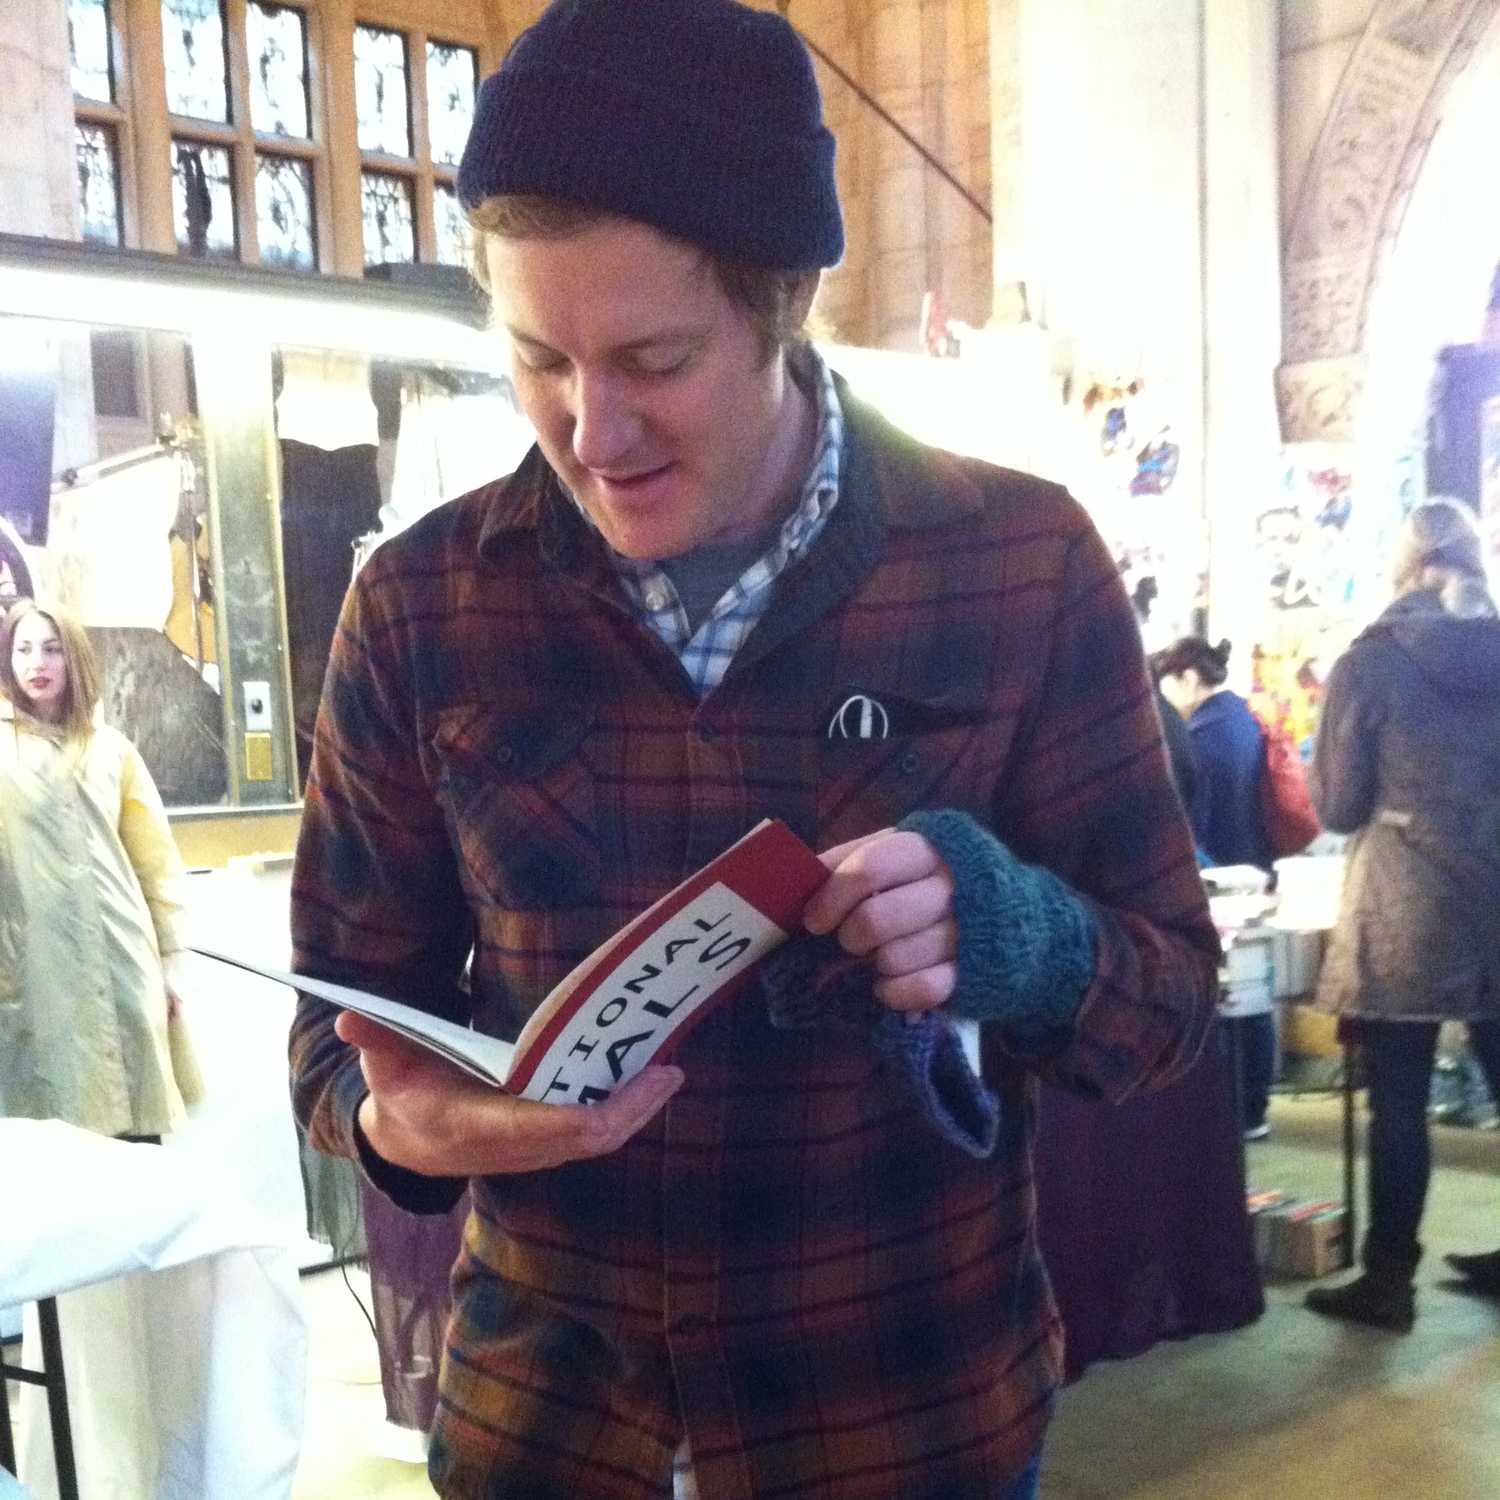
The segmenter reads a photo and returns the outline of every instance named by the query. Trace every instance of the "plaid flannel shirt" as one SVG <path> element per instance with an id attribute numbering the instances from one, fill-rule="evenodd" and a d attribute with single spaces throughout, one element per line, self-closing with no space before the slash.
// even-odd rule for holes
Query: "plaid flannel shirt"
<path id="1" fill-rule="evenodd" d="M 1061 1332 L 1036 1246 L 1030 1147 L 1039 1075 L 1110 1100 L 1176 1076 L 1196 1055 L 1212 1013 L 1218 946 L 1165 756 L 1133 615 L 1109 555 L 1079 506 L 1054 486 L 914 445 L 841 390 L 846 433 L 839 502 L 816 544 L 781 575 L 768 609 L 707 696 L 635 611 L 601 545 L 536 453 L 510 478 L 442 508 L 375 553 L 350 592 L 330 663 L 294 878 L 295 961 L 307 971 L 370 986 L 506 1037 L 582 955 L 765 815 L 778 815 L 817 848 L 894 823 L 912 807 L 955 806 L 983 820 L 1022 858 L 1049 866 L 1091 902 L 1097 922 L 1097 973 L 1071 1028 L 1028 1050 L 991 1028 L 981 1038 L 987 1079 L 1004 1106 L 997 1154 L 977 1162 L 938 1136 L 859 1027 L 780 1032 L 750 992 L 703 1022 L 678 1053 L 688 1081 L 659 1117 L 614 1155 L 533 1174 L 479 1180 L 459 1266 L 430 1470 L 439 1493 L 665 1497 L 675 1448 L 687 1436 L 701 1493 L 719 1500 L 995 1500 L 1039 1446 L 1061 1371 Z M 290 1039 L 296 1111 L 320 1149 L 352 1155 L 363 1080 L 325 1005 L 303 999 Z M 407 1207 L 443 1208 L 462 1187 L 385 1168 L 378 1180 Z M 856 693 L 881 705 L 889 737 L 842 739 L 834 720 Z"/>

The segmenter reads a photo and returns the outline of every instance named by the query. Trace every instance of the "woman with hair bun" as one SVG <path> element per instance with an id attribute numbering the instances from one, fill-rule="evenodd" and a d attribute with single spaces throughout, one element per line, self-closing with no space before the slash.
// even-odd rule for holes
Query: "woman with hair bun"
<path id="1" fill-rule="evenodd" d="M 1371 1111 L 1368 1232 L 1362 1249 L 1363 1273 L 1345 1285 L 1310 1290 L 1306 1304 L 1319 1313 L 1399 1332 L 1411 1329 L 1415 1312 L 1414 1276 L 1422 1251 L 1418 1238 L 1430 1173 L 1427 1108 L 1438 1029 L 1445 1019 L 1466 1022 L 1471 1046 L 1500 1097 L 1500 619 L 1486 585 L 1480 537 L 1464 507 L 1442 499 L 1419 506 L 1403 524 L 1391 570 L 1396 599 L 1335 664 L 1327 680 L 1310 786 L 1323 825 L 1351 836 L 1340 914 L 1320 976 L 1318 1004 L 1336 1012 L 1365 1052 Z M 1500 1296 L 1500 1251 L 1446 1258 L 1476 1291 Z"/>
<path id="2" fill-rule="evenodd" d="M 1261 727 L 1245 699 L 1225 686 L 1232 644 L 1226 639 L 1214 647 L 1198 636 L 1183 637 L 1150 659 L 1161 693 L 1185 719 L 1197 769 L 1196 790 L 1188 809 L 1199 850 L 1210 865 L 1251 865 L 1271 873 L 1275 855 L 1263 823 L 1262 794 L 1265 754 Z M 1242 1123 L 1247 1140 L 1258 1140 L 1268 1135 L 1267 1108 L 1276 1065 L 1277 1043 L 1274 1014 L 1268 1012 L 1238 1018 Z"/>

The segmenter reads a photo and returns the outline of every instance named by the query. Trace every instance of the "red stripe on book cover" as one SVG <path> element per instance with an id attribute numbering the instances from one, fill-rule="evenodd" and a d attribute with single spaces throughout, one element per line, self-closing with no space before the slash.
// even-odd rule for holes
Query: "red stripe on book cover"
<path id="1" fill-rule="evenodd" d="M 781 820 L 772 820 L 736 844 L 668 895 L 647 921 L 621 934 L 601 951 L 590 972 L 578 984 L 567 1001 L 516 1061 L 503 1087 L 514 1094 L 523 1092 L 560 1033 L 624 958 L 711 886 L 723 883 L 789 935 L 798 927 L 805 904 L 827 878 L 829 873 L 817 856 Z M 683 1034 L 739 988 L 751 969 L 723 988 L 676 1029 Z M 675 1032 L 665 1046 L 663 1056 L 678 1045 Z"/>

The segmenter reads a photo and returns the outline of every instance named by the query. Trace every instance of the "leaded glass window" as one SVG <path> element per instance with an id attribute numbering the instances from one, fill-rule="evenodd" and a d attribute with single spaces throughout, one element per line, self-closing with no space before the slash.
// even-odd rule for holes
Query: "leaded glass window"
<path id="1" fill-rule="evenodd" d="M 162 21 L 168 109 L 172 114 L 221 122 L 228 121 L 227 71 L 222 0 L 162 0 Z"/>
<path id="2" fill-rule="evenodd" d="M 394 262 L 409 263 L 415 260 L 414 220 L 412 187 L 407 179 L 387 174 L 366 172 L 362 176 L 363 237 L 366 265 Z"/>
<path id="3" fill-rule="evenodd" d="M 429 128 L 432 160 L 441 166 L 458 163 L 473 122 L 477 76 L 476 54 L 469 48 L 433 42 L 427 44 L 427 85 Z"/>
<path id="4" fill-rule="evenodd" d="M 237 247 L 234 217 L 232 169 L 228 148 L 177 139 L 173 147 L 173 212 L 179 251 L 195 257 L 234 257 Z"/>
<path id="5" fill-rule="evenodd" d="M 315 265 L 315 236 L 311 164 L 295 158 L 261 154 L 256 158 L 256 210 L 260 258 L 263 263 L 287 266 L 302 270 L 313 270 Z"/>
<path id="6" fill-rule="evenodd" d="M 72 85 L 75 96 L 106 103 L 113 102 L 112 77 L 110 63 L 108 0 L 68 0 L 67 9 Z"/>
<path id="7" fill-rule="evenodd" d="M 116 144 L 113 131 L 106 126 L 79 123 L 75 128 L 75 156 L 83 237 L 87 240 L 117 245 L 121 243 L 120 200 Z"/>
<path id="8" fill-rule="evenodd" d="M 355 83 L 358 145 L 361 150 L 409 158 L 411 149 L 405 37 L 400 33 L 362 26 L 354 28 Z"/>
<path id="9" fill-rule="evenodd" d="M 309 137 L 306 31 L 305 17 L 297 9 L 251 1 L 245 10 L 250 82 L 250 114 L 252 128 L 259 133 L 305 138 Z"/>
<path id="10" fill-rule="evenodd" d="M 455 190 L 440 183 L 434 188 L 434 227 L 436 247 L 436 259 L 439 264 L 466 265 L 469 239 L 469 227 Z"/>

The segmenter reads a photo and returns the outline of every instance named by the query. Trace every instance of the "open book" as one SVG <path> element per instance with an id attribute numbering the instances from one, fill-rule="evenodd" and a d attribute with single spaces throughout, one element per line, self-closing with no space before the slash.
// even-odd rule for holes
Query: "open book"
<path id="1" fill-rule="evenodd" d="M 829 873 L 814 853 L 781 821 L 767 820 L 651 906 L 576 967 L 541 1003 L 514 1045 L 362 990 L 261 966 L 215 950 L 194 950 L 369 1017 L 484 1081 L 529 1100 L 585 1104 L 598 1102 L 650 1063 L 664 1061 L 688 1030 L 736 989 L 756 963 L 798 928 L 804 906 Z"/>

